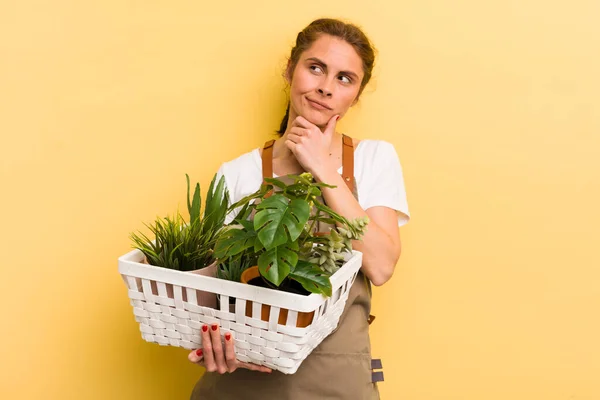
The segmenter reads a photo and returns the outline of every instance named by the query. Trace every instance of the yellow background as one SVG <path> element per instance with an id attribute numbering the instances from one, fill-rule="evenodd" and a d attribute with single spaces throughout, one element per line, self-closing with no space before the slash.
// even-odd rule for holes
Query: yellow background
<path id="1" fill-rule="evenodd" d="M 383 399 L 530 400 L 600 400 L 600 210 L 600 30 L 598 1 L 371 1 L 283 2 L 119 1 L 86 2 L 74 1 L 3 1 L 0 5 L 0 160 L 1 170 L 0 289 L 0 399 L 186 399 L 202 369 L 187 363 L 186 351 L 142 342 L 117 269 L 117 257 L 129 250 L 128 234 L 158 216 L 185 208 L 185 172 L 205 190 L 219 164 L 264 143 L 278 126 L 286 100 L 281 73 L 296 33 L 317 16 L 338 16 L 362 24 L 380 52 L 374 80 L 360 102 L 338 127 L 355 137 L 384 139 L 395 144 L 403 165 L 413 220 L 402 230 L 403 255 L 392 281 L 374 291 L 373 355 L 383 357 L 386 381 L 380 385 Z"/>

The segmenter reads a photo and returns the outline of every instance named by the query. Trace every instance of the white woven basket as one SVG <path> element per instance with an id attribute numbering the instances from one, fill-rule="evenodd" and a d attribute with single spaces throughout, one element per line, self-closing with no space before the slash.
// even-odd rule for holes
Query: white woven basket
<path id="1" fill-rule="evenodd" d="M 289 374 L 295 373 L 301 363 L 323 339 L 336 328 L 345 305 L 351 287 L 362 264 L 362 253 L 355 251 L 348 255 L 346 262 L 331 278 L 333 294 L 330 298 L 315 294 L 304 296 L 225 280 L 157 267 L 141 263 L 144 257 L 140 250 L 134 250 L 118 258 L 119 270 L 127 286 L 136 321 L 140 324 L 143 340 L 160 344 L 193 349 L 202 347 L 200 331 L 202 325 L 217 323 L 221 326 L 221 333 L 232 332 L 238 360 L 261 365 Z M 198 303 L 197 291 L 220 294 L 217 309 Z M 296 326 L 299 312 L 314 312 L 314 317 L 310 325 L 300 328 Z M 262 304 L 271 306 L 268 321 L 261 320 Z M 285 325 L 278 324 L 281 308 L 289 309 Z M 246 301 L 251 301 L 252 316 L 246 316 Z"/>

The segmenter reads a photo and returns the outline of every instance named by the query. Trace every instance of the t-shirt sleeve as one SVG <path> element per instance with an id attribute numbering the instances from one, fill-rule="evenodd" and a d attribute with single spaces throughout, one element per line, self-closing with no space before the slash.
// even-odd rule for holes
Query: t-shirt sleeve
<path id="1" fill-rule="evenodd" d="M 229 195 L 228 205 L 230 206 L 245 197 L 253 193 L 260 188 L 262 181 L 262 177 L 260 171 L 256 170 L 251 153 L 248 153 L 235 160 L 223 163 L 217 171 L 217 182 L 224 175 L 225 181 Z M 242 207 L 238 207 L 225 216 L 225 224 L 230 224 L 238 214 Z"/>
<path id="2" fill-rule="evenodd" d="M 399 158 L 393 144 L 383 141 L 378 141 L 377 145 L 370 151 L 366 153 L 363 162 L 363 169 L 360 183 L 358 186 L 360 203 L 365 211 L 372 207 L 379 206 L 389 207 L 397 211 L 398 219 L 398 226 L 402 226 L 408 222 L 410 218 L 407 201 L 402 169 Z"/>

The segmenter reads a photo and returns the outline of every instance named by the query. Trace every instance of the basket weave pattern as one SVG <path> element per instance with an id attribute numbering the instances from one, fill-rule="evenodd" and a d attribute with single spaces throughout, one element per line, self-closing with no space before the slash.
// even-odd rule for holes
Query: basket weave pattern
<path id="1" fill-rule="evenodd" d="M 305 296 L 264 288 L 142 264 L 143 255 L 137 249 L 119 258 L 119 270 L 126 284 L 135 319 L 139 324 L 143 339 L 149 342 L 191 349 L 203 347 L 200 332 L 202 325 L 216 323 L 220 324 L 222 336 L 225 332 L 232 332 L 238 360 L 261 365 L 289 374 L 295 373 L 301 363 L 323 339 L 336 328 L 345 305 L 350 289 L 362 264 L 362 253 L 354 251 L 342 268 L 331 277 L 333 295 L 329 298 L 314 294 Z M 198 291 L 218 294 L 217 309 L 198 304 Z M 313 322 L 305 328 L 297 328 L 296 323 L 298 312 L 315 312 Z M 261 309 L 263 304 L 271 306 L 268 322 L 261 320 Z M 278 324 L 280 308 L 289 309 L 285 325 Z M 252 316 L 246 316 L 246 301 L 251 301 Z"/>

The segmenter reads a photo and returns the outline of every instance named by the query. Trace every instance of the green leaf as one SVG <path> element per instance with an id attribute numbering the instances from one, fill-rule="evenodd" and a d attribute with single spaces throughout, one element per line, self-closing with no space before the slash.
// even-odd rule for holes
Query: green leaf
<path id="1" fill-rule="evenodd" d="M 229 206 L 227 213 L 241 206 L 248 204 L 253 200 L 264 197 L 268 191 L 272 190 L 272 185 L 262 185 L 259 190 L 241 199 L 235 203 Z"/>
<path id="2" fill-rule="evenodd" d="M 239 224 L 243 226 L 247 231 L 254 231 L 254 225 L 253 221 L 247 220 L 245 219 L 240 221 L 239 220 Z"/>
<path id="3" fill-rule="evenodd" d="M 285 244 L 281 246 L 270 249 L 260 255 L 258 259 L 258 265 L 261 275 L 274 284 L 279 286 L 283 280 L 287 277 L 292 269 L 294 269 L 298 261 L 298 256 L 297 252 L 298 248 L 297 243 L 294 242 L 289 244 Z"/>
<path id="4" fill-rule="evenodd" d="M 285 196 L 291 199 L 299 198 L 306 199 L 309 192 L 308 187 L 307 189 L 306 185 L 300 184 L 292 184 L 285 189 L 283 193 Z"/>
<path id="5" fill-rule="evenodd" d="M 217 277 L 221 279 L 232 280 L 230 281 L 240 282 L 242 273 L 248 268 L 257 264 L 253 258 L 247 258 L 242 256 L 238 256 L 228 260 L 228 262 L 223 263 L 219 263 L 217 270 Z"/>
<path id="6" fill-rule="evenodd" d="M 276 186 L 282 189 L 285 189 L 287 186 L 284 182 L 277 178 L 265 178 L 265 182 L 266 182 L 273 185 L 274 186 Z"/>
<path id="7" fill-rule="evenodd" d="M 310 187 L 309 189 L 309 193 L 312 197 L 316 197 L 321 196 L 322 192 L 318 187 Z"/>
<path id="8" fill-rule="evenodd" d="M 252 213 L 252 209 L 249 204 L 245 204 L 238 212 L 232 223 L 240 223 L 243 221 L 247 221 Z"/>
<path id="9" fill-rule="evenodd" d="M 328 224 L 335 225 L 337 221 L 335 219 L 331 218 L 323 217 L 322 216 L 318 218 L 318 221 Z"/>
<path id="10" fill-rule="evenodd" d="M 289 274 L 289 278 L 297 281 L 307 290 L 312 293 L 322 294 L 326 296 L 332 296 L 332 289 L 329 275 L 325 273 L 321 269 L 310 263 L 303 260 L 299 260 L 294 270 Z"/>
<path id="11" fill-rule="evenodd" d="M 288 177 L 293 179 L 295 182 L 299 182 L 304 184 L 305 185 L 309 186 L 313 184 L 313 181 L 308 179 L 303 176 L 294 174 L 289 174 Z"/>
<path id="12" fill-rule="evenodd" d="M 255 214 L 254 221 L 254 227 L 257 231 L 260 240 L 267 250 L 274 248 L 287 242 L 288 240 L 288 233 L 290 241 L 295 241 L 300 235 L 309 217 L 310 209 L 308 204 L 305 200 L 297 199 L 290 201 L 282 195 L 274 195 L 260 203 L 257 207 L 260 211 Z"/>
<path id="13" fill-rule="evenodd" d="M 207 195 L 204 214 L 204 218 L 206 221 L 206 226 L 208 230 L 216 226 L 220 227 L 223 225 L 227 211 L 229 198 L 229 194 L 227 190 L 224 176 L 221 177 L 215 190 L 215 184 L 217 175 L 215 174 L 212 179 Z"/>
<path id="14" fill-rule="evenodd" d="M 190 181 L 189 176 L 186 172 L 187 190 L 187 198 L 186 196 L 188 211 L 191 215 L 191 209 L 192 207 L 190 201 Z"/>
<path id="15" fill-rule="evenodd" d="M 188 174 L 186 174 L 187 186 L 187 196 L 188 210 L 190 217 L 190 222 L 198 220 L 200 215 L 200 209 L 201 199 L 200 188 L 199 183 L 196 184 L 192 202 L 190 204 L 190 182 Z"/>
<path id="16" fill-rule="evenodd" d="M 258 242 L 255 230 L 248 231 L 244 229 L 239 229 L 233 228 L 226 231 L 217 242 L 215 248 L 215 255 L 218 259 L 222 259 L 236 255 L 251 247 L 255 247 L 255 242 Z"/>
<path id="17" fill-rule="evenodd" d="M 314 202 L 314 205 L 318 210 L 327 214 L 333 219 L 338 222 L 342 223 L 346 225 L 349 225 L 349 221 L 341 215 L 337 214 L 334 210 L 327 206 L 319 202 Z"/>
<path id="18" fill-rule="evenodd" d="M 198 220 L 200 216 L 201 199 L 200 188 L 199 183 L 196 183 L 196 184 L 193 197 L 192 206 L 192 212 L 190 215 L 190 222 Z"/>

